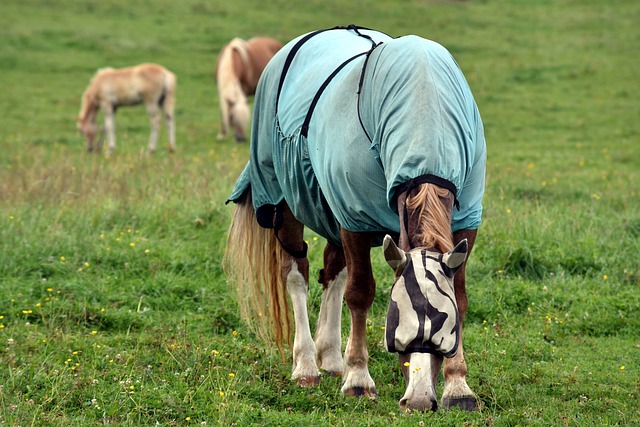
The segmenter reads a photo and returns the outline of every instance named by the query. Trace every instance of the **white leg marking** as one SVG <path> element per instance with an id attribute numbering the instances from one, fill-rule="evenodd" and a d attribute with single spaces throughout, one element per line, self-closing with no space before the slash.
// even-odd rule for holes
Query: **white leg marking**
<path id="1" fill-rule="evenodd" d="M 293 350 L 293 369 L 292 378 L 300 382 L 309 381 L 315 383 L 319 375 L 318 369 L 316 363 L 316 349 L 311 335 L 308 317 L 307 303 L 308 295 L 308 288 L 303 275 L 299 272 L 297 263 L 293 260 L 291 270 L 287 276 L 286 281 L 287 290 L 291 299 L 293 307 L 295 324 L 295 334 Z"/>
<path id="2" fill-rule="evenodd" d="M 427 353 L 412 353 L 410 356 L 410 364 L 408 368 L 409 376 L 405 393 L 399 403 L 402 409 L 409 411 L 414 409 L 421 410 L 431 410 L 433 406 L 437 402 L 436 397 L 435 385 L 433 381 L 433 377 L 431 355 Z"/>
<path id="3" fill-rule="evenodd" d="M 335 374 L 342 374 L 343 364 L 343 360 L 341 350 L 341 323 L 343 299 L 347 277 L 347 270 L 346 266 L 336 277 L 334 280 L 329 281 L 327 288 L 323 290 L 322 299 L 317 328 L 315 342 L 318 355 L 318 364 L 322 370 Z"/>
<path id="4" fill-rule="evenodd" d="M 363 348 L 357 349 L 352 347 L 353 342 L 350 336 L 346 346 L 344 360 L 343 374 L 344 382 L 341 389 L 342 393 L 348 395 L 354 393 L 362 392 L 373 399 L 375 391 L 375 384 L 368 370 L 368 351 L 366 347 L 366 340 L 363 344 Z M 353 332 L 353 324 L 351 328 Z"/>

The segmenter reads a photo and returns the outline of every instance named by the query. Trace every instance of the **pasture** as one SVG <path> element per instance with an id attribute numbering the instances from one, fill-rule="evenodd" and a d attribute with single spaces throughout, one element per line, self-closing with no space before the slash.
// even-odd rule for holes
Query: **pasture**
<path id="1" fill-rule="evenodd" d="M 637 101 L 640 3 L 625 1 L 365 1 L 361 2 L 313 1 L 295 5 L 282 0 L 269 2 L 139 1 L 3 0 L 0 9 L 0 425 L 249 425 L 400 426 L 633 425 L 640 423 L 640 105 Z M 374 28 L 395 36 L 413 34 L 438 41 L 451 51 L 469 81 L 484 121 L 488 151 L 484 220 L 467 271 L 469 308 L 464 328 L 468 381 L 482 402 L 477 412 L 400 413 L 397 402 L 405 388 L 397 358 L 383 350 L 383 329 L 392 276 L 379 247 L 372 250 L 378 292 L 368 322 L 371 372 L 380 395 L 376 401 L 341 397 L 338 378 L 324 378 L 317 389 L 299 389 L 290 380 L 290 353 L 286 361 L 251 334 L 241 320 L 220 265 L 232 208 L 223 204 L 248 156 L 248 144 L 216 140 L 220 118 L 212 68 L 220 48 L 234 37 L 271 36 L 285 42 L 306 31 L 352 23 Z M 106 66 L 122 67 L 144 62 L 157 62 L 177 74 L 176 153 L 167 154 L 164 124 L 155 156 L 145 154 L 150 127 L 144 108 L 120 108 L 116 120 L 117 150 L 111 157 L 88 152 L 75 124 L 82 95 L 96 69 Z M 310 277 L 316 277 L 322 260 L 323 241 L 309 231 Z M 311 281 L 310 300 L 313 308 L 320 304 L 320 288 Z M 348 331 L 348 311 L 344 308 L 343 331 Z"/>

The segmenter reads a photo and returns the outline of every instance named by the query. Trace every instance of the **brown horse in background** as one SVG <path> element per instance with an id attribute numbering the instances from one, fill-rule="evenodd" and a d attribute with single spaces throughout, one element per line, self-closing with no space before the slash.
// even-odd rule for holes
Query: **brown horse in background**
<path id="1" fill-rule="evenodd" d="M 282 46 L 280 42 L 272 38 L 262 37 L 257 37 L 246 41 L 236 37 L 224 46 L 217 60 L 215 68 L 215 76 L 219 94 L 221 117 L 221 127 L 218 136 L 219 140 L 226 138 L 228 129 L 232 127 L 236 141 L 245 141 L 247 128 L 250 120 L 250 111 L 247 96 L 255 94 L 256 88 L 260 77 L 267 63 Z"/>
<path id="2" fill-rule="evenodd" d="M 79 129 L 86 139 L 88 151 L 99 150 L 101 144 L 96 143 L 97 127 L 96 122 L 98 111 L 102 110 L 104 117 L 104 129 L 108 135 L 108 142 L 109 152 L 113 153 L 116 145 L 115 134 L 115 114 L 118 107 L 123 106 L 131 106 L 144 103 L 151 122 L 151 133 L 148 148 L 149 153 L 154 153 L 156 149 L 160 123 L 160 114 L 163 114 L 167 124 L 169 136 L 169 152 L 175 152 L 175 137 L 174 114 L 176 83 L 176 78 L 174 74 L 158 64 L 142 64 L 136 66 L 119 69 L 107 68 L 99 69 L 93 77 L 82 97 L 82 106 L 77 120 Z"/>

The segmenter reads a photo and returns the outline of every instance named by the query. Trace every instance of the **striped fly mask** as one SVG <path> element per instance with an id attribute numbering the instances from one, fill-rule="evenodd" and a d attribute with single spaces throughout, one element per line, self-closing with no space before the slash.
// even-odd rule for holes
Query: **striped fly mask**
<path id="1" fill-rule="evenodd" d="M 398 248 L 390 236 L 386 236 L 383 244 L 385 260 L 395 272 L 395 280 L 392 290 L 387 314 L 385 332 L 385 346 L 389 352 L 408 353 L 433 353 L 452 358 L 457 352 L 460 340 L 460 329 L 458 313 L 454 290 L 454 275 L 462 266 L 466 259 L 468 248 L 467 239 L 463 240 L 450 251 L 443 254 L 429 249 L 419 248 L 406 252 Z"/>

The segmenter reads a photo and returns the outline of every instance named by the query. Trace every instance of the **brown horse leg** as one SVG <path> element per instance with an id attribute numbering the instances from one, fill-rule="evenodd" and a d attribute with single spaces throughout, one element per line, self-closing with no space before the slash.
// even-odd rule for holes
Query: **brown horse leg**
<path id="1" fill-rule="evenodd" d="M 320 281 L 323 286 L 322 298 L 315 340 L 318 364 L 321 369 L 334 376 L 342 375 L 343 361 L 341 347 L 341 320 L 343 296 L 347 279 L 346 261 L 343 249 L 328 242 L 324 251 L 324 268 L 320 274 Z"/>
<path id="2" fill-rule="evenodd" d="M 315 344 L 312 338 L 309 324 L 307 303 L 308 299 L 308 278 L 309 264 L 307 258 L 296 258 L 286 253 L 282 265 L 284 278 L 289 296 L 293 307 L 295 327 L 295 333 L 293 349 L 293 357 L 292 378 L 301 386 L 316 386 L 319 382 L 319 373 L 316 362 L 316 351 Z M 303 235 L 304 228 L 303 224 L 296 220 L 288 207 L 283 210 L 284 221 L 283 226 L 278 232 L 278 236 L 284 248 L 294 251 L 302 251 L 304 246 Z"/>
<path id="3" fill-rule="evenodd" d="M 370 235 L 354 233 L 341 229 L 341 236 L 343 244 L 348 274 L 345 295 L 345 299 L 351 315 L 351 326 L 349 339 L 345 351 L 345 359 L 343 375 L 344 381 L 342 388 L 343 394 L 349 396 L 367 396 L 372 398 L 377 396 L 375 384 L 368 371 L 368 353 L 366 341 L 366 320 L 369 309 L 373 301 L 375 292 L 375 283 L 371 267 L 370 255 L 371 239 Z"/>
<path id="4" fill-rule="evenodd" d="M 446 359 L 444 368 L 445 386 L 442 399 L 443 406 L 448 408 L 456 406 L 463 410 L 471 411 L 476 409 L 478 402 L 476 396 L 466 382 L 467 367 L 464 356 L 462 335 L 462 328 L 468 305 L 468 301 L 466 293 L 465 273 L 466 262 L 461 269 L 456 273 L 454 280 L 454 286 L 459 315 L 460 325 L 460 345 L 456 356 Z M 454 245 L 465 238 L 468 240 L 469 248 L 467 258 L 471 252 L 477 235 L 477 230 L 461 230 L 453 234 Z"/>

